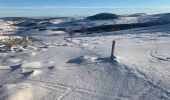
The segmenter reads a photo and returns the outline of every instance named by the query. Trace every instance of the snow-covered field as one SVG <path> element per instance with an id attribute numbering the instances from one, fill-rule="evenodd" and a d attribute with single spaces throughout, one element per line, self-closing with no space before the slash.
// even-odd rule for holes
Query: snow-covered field
<path id="1" fill-rule="evenodd" d="M 74 37 L 72 41 L 67 36 L 66 32 L 60 31 L 50 31 L 48 30 L 39 32 L 34 30 L 26 32 L 37 39 L 41 40 L 30 46 L 22 52 L 14 52 L 0 53 L 0 100 L 170 100 L 170 35 L 168 29 L 169 25 L 163 25 L 161 26 L 133 29 L 115 32 L 111 32 L 98 34 L 94 34 L 93 36 L 87 36 L 87 35 Z M 112 61 L 110 58 L 112 42 L 114 39 L 116 42 L 115 49 L 115 53 L 116 58 Z M 0 35 L 0 39 L 6 38 L 8 37 Z M 159 31 L 152 31 L 159 29 Z"/>

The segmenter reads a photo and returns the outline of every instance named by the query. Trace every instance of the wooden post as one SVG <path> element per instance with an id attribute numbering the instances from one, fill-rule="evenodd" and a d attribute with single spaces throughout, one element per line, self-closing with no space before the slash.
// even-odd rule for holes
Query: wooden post
<path id="1" fill-rule="evenodd" d="M 115 42 L 116 41 L 113 41 L 112 46 L 111 56 L 111 60 L 113 60 L 115 58 L 114 54 Z"/>

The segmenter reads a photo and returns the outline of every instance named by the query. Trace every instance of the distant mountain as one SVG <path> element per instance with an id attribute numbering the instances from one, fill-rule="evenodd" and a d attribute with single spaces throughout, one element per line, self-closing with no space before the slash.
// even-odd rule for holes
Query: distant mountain
<path id="1" fill-rule="evenodd" d="M 119 17 L 119 15 L 108 13 L 99 13 L 101 14 L 97 14 L 93 16 L 87 17 L 87 19 L 94 20 L 103 20 L 114 19 L 118 19 Z"/>
<path id="2" fill-rule="evenodd" d="M 147 14 L 145 13 L 135 13 L 137 14 L 128 15 L 128 17 L 136 17 L 147 16 Z"/>
<path id="3" fill-rule="evenodd" d="M 170 13 L 166 13 L 162 14 L 156 14 L 151 16 L 157 18 L 157 20 L 166 21 L 170 21 Z"/>

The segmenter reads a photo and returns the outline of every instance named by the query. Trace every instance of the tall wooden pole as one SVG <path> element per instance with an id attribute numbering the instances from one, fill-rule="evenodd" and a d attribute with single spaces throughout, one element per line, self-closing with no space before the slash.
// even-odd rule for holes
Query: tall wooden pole
<path id="1" fill-rule="evenodd" d="M 113 41 L 112 46 L 111 56 L 111 60 L 113 60 L 115 58 L 114 54 L 115 42 L 116 41 Z"/>

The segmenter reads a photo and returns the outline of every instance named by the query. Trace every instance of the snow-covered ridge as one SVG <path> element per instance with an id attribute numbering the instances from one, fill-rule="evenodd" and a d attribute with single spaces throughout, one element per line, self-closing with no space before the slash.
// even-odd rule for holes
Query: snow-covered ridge
<path id="1" fill-rule="evenodd" d="M 65 30 L 70 28 L 73 29 L 81 29 L 82 27 L 89 28 L 106 25 L 111 25 L 124 24 L 128 24 L 141 23 L 166 22 L 166 23 L 170 21 L 170 15 L 168 14 L 147 15 L 144 15 L 136 14 L 139 16 L 119 16 L 119 17 L 115 19 L 99 20 L 91 20 L 84 17 L 64 18 L 57 18 L 41 19 L 21 18 L 21 20 L 19 20 L 19 18 L 16 20 L 0 20 L 0 34 L 4 34 L 3 33 L 7 34 L 7 32 L 13 34 L 24 34 L 28 32 L 24 32 L 22 31 L 37 30 L 54 30 L 59 29 L 60 31 L 63 29 Z"/>

